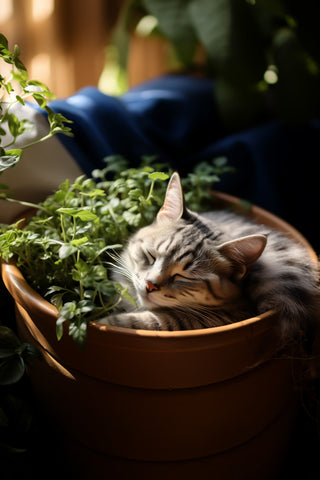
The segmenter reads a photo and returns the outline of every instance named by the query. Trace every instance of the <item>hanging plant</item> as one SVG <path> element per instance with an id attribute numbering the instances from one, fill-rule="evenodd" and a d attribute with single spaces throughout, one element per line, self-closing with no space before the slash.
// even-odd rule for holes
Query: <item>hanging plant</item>
<path id="1" fill-rule="evenodd" d="M 320 100 L 320 38 L 318 24 L 318 2 L 314 0 L 305 4 L 299 1 L 237 0 L 131 0 L 121 16 L 113 39 L 118 51 L 118 60 L 123 73 L 126 69 L 131 35 L 141 31 L 140 26 L 143 19 L 153 18 L 153 22 L 147 22 L 153 27 L 147 30 L 147 34 L 161 36 L 168 41 L 182 70 L 192 73 L 193 67 L 197 73 L 200 67 L 203 74 L 213 78 L 213 93 L 225 125 L 229 128 L 243 128 L 269 116 L 280 118 L 291 124 L 301 123 L 309 120 L 319 114 Z M 200 47 L 204 54 L 204 60 L 200 65 L 197 53 Z"/>

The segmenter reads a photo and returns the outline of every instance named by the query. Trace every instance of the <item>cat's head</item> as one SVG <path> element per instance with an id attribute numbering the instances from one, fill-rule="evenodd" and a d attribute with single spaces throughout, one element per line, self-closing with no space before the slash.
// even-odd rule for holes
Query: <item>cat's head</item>
<path id="1" fill-rule="evenodd" d="M 160 307 L 193 307 L 200 305 L 221 307 L 234 301 L 240 297 L 242 292 L 241 281 L 248 269 L 260 256 L 266 246 L 266 237 L 262 235 L 252 235 L 227 242 L 223 241 L 219 242 L 219 234 L 215 232 L 196 214 L 186 209 L 183 192 L 179 175 L 175 172 L 171 178 L 168 186 L 164 203 L 157 216 L 156 220 L 149 226 L 143 228 L 132 237 L 124 253 L 123 259 L 126 267 L 131 273 L 131 279 L 137 294 L 137 300 L 140 305 L 149 309 L 154 309 Z"/>

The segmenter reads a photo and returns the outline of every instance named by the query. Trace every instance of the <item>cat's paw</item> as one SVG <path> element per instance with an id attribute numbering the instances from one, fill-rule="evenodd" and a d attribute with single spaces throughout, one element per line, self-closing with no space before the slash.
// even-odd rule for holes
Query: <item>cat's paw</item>
<path id="1" fill-rule="evenodd" d="M 147 310 L 142 312 L 126 313 L 120 313 L 115 315 L 111 315 L 100 319 L 97 323 L 110 326 L 115 326 L 119 327 L 136 329 L 155 330 L 161 330 L 161 322 L 156 314 Z"/>

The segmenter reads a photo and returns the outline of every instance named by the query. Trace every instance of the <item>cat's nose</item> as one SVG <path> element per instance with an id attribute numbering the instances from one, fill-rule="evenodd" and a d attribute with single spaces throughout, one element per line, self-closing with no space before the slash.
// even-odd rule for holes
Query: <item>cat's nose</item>
<path id="1" fill-rule="evenodd" d="M 156 290 L 159 290 L 159 286 L 147 280 L 146 281 L 146 289 L 147 293 L 149 293 Z"/>

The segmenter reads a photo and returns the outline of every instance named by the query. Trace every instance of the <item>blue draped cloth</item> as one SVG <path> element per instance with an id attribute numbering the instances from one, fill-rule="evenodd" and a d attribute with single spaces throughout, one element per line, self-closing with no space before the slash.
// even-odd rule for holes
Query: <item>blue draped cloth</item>
<path id="1" fill-rule="evenodd" d="M 304 234 L 316 250 L 320 252 L 320 234 L 317 222 L 320 217 L 318 167 L 317 162 L 320 156 L 320 120 L 316 119 L 301 127 L 289 127 L 278 121 L 271 121 L 236 133 L 227 133 L 224 129 L 214 101 L 212 80 L 188 77 L 183 75 L 166 75 L 133 88 L 121 97 L 114 97 L 103 94 L 96 87 L 86 87 L 68 98 L 56 100 L 50 103 L 51 109 L 61 113 L 74 122 L 73 127 L 74 137 L 59 136 L 61 141 L 85 173 L 89 175 L 92 169 L 104 167 L 103 158 L 109 155 L 118 154 L 125 156 L 133 165 L 138 165 L 143 155 L 156 155 L 159 161 L 168 162 L 183 175 L 190 171 L 196 163 L 219 156 L 228 157 L 228 163 L 236 168 L 236 173 L 225 174 L 219 184 L 215 184 L 214 188 L 239 196 L 267 209 L 285 219 Z"/>

